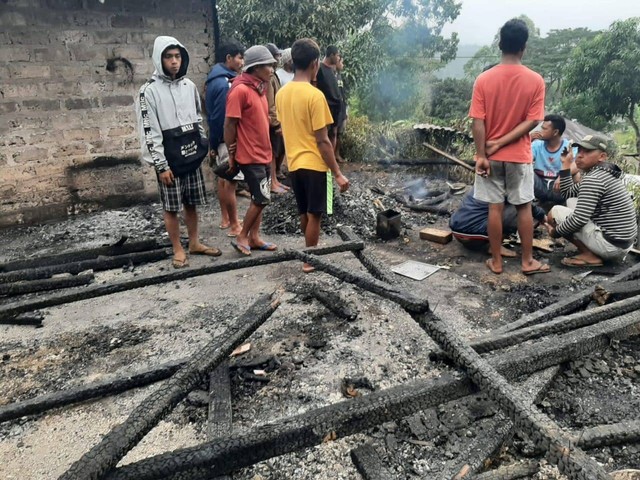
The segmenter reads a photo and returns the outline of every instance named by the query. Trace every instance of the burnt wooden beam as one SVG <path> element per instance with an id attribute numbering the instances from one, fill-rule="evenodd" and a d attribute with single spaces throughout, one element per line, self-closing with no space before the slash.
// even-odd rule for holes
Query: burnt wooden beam
<path id="1" fill-rule="evenodd" d="M 473 477 L 473 480 L 513 480 L 529 478 L 539 472 L 539 462 L 536 460 L 530 460 L 510 465 L 502 466 L 496 469 L 481 473 Z"/>
<path id="2" fill-rule="evenodd" d="M 100 256 L 111 256 L 144 251 L 167 247 L 169 245 L 160 243 L 155 239 L 147 239 L 143 240 L 126 242 L 126 237 L 123 237 L 125 241 L 120 240 L 114 245 L 80 250 L 54 255 L 38 257 L 8 262 L 0 264 L 0 272 L 29 269 L 85 260 L 94 259 Z"/>
<path id="3" fill-rule="evenodd" d="M 112 256 L 100 256 L 96 258 L 65 263 L 23 270 L 16 270 L 4 273 L 0 273 L 0 284 L 25 280 L 45 279 L 57 274 L 66 273 L 77 274 L 87 270 L 102 271 L 122 267 L 128 265 L 136 265 L 161 260 L 171 255 L 171 250 L 166 248 L 161 248 L 142 252 L 135 252 Z"/>
<path id="4" fill-rule="evenodd" d="M 602 425 L 585 429 L 574 433 L 581 447 L 587 449 L 596 448 L 605 446 L 620 445 L 640 442 L 640 421 L 636 420 L 632 420 L 614 424 Z"/>
<path id="5" fill-rule="evenodd" d="M 364 480 L 392 480 L 396 478 L 384 465 L 380 459 L 380 456 L 373 445 L 369 444 L 363 444 L 350 451 L 351 458 L 356 468 Z"/>
<path id="6" fill-rule="evenodd" d="M 393 274 L 388 271 L 388 268 L 384 268 L 384 266 L 380 259 L 376 257 L 373 253 L 365 248 L 353 251 L 354 255 L 372 276 L 384 282 L 391 284 L 396 283 L 396 279 Z M 351 242 L 361 240 L 355 234 L 352 229 L 346 226 L 339 226 L 337 231 L 342 240 Z"/>
<path id="7" fill-rule="evenodd" d="M 223 334 L 219 335 L 191 356 L 188 362 L 159 389 L 150 395 L 138 405 L 124 422 L 114 428 L 103 437 L 100 442 L 78 460 L 61 476 L 59 480 L 86 479 L 99 479 L 115 467 L 122 458 L 168 413 L 196 386 L 204 381 L 207 375 L 221 364 L 231 353 L 238 346 L 267 320 L 279 306 L 281 291 L 276 291 L 273 295 L 261 295 L 248 310 L 234 320 Z"/>
<path id="8" fill-rule="evenodd" d="M 224 360 L 210 375 L 209 388 L 210 401 L 207 424 L 207 437 L 210 441 L 220 437 L 224 438 L 232 433 L 232 409 L 231 386 L 229 366 L 228 360 Z M 231 474 L 219 475 L 209 475 L 202 478 L 210 478 L 213 480 L 232 480 Z"/>
<path id="9" fill-rule="evenodd" d="M 49 278 L 40 280 L 24 281 L 6 284 L 0 284 L 0 296 L 14 296 L 45 291 L 55 290 L 74 287 L 87 285 L 94 280 L 94 274 L 93 272 L 84 274 L 55 278 Z"/>
<path id="10" fill-rule="evenodd" d="M 600 305 L 604 305 L 611 302 L 614 302 L 635 296 L 640 295 L 640 282 L 636 281 L 630 281 L 626 282 L 622 282 L 606 285 L 605 286 L 599 285 L 596 286 L 592 295 L 593 299 Z"/>
<path id="11" fill-rule="evenodd" d="M 291 283 L 285 287 L 295 293 L 314 298 L 338 317 L 348 321 L 355 321 L 359 314 L 358 309 L 354 303 L 340 294 L 335 287 L 324 282 L 314 281 L 307 279 L 302 282 Z"/>
<path id="12" fill-rule="evenodd" d="M 0 320 L 10 318 L 22 313 L 74 302 L 87 299 L 94 298 L 148 286 L 161 284 L 206 275 L 239 269 L 265 265 L 292 260 L 296 258 L 293 253 L 276 252 L 272 254 L 257 255 L 245 258 L 172 271 L 158 275 L 133 278 L 109 285 L 95 285 L 82 290 L 82 291 L 59 293 L 28 300 L 0 305 Z M 303 250 L 303 252 L 312 252 L 317 255 L 324 255 L 341 252 L 357 250 L 364 248 L 364 244 L 360 241 L 346 242 L 330 246 Z"/>

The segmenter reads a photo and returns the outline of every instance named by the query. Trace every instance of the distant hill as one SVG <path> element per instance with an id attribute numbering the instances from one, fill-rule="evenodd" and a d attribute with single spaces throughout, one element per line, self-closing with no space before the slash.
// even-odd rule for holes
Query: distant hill
<path id="1" fill-rule="evenodd" d="M 435 76 L 440 79 L 449 78 L 464 78 L 464 66 L 482 46 L 480 45 L 459 45 L 456 59 L 450 62 L 444 67 L 436 72 Z"/>

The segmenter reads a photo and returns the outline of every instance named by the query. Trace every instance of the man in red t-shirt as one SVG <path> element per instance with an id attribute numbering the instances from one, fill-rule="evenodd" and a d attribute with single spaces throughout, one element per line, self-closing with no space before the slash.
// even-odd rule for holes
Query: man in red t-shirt
<path id="1" fill-rule="evenodd" d="M 242 230 L 231 244 L 240 253 L 247 256 L 251 254 L 252 249 L 273 251 L 277 248 L 275 244 L 263 241 L 259 234 L 263 208 L 270 202 L 271 183 L 270 178 L 270 166 L 272 158 L 272 152 L 270 140 L 268 103 L 265 93 L 276 61 L 266 47 L 257 44 L 244 52 L 244 72 L 235 79 L 227 97 L 224 131 L 224 140 L 229 150 L 229 166 L 232 171 L 238 166 L 243 173 L 251 194 L 251 203 L 244 217 Z"/>
<path id="2" fill-rule="evenodd" d="M 474 187 L 474 198 L 489 203 L 488 233 L 492 258 L 487 260 L 487 266 L 494 274 L 502 273 L 502 219 L 505 200 L 517 208 L 518 216 L 518 230 L 522 246 L 522 273 L 527 275 L 549 272 L 549 266 L 533 259 L 533 222 L 530 203 L 534 198 L 532 157 L 529 133 L 544 117 L 545 82 L 541 76 L 521 64 L 528 37 L 528 28 L 522 20 L 512 19 L 501 28 L 499 46 L 502 53 L 501 63 L 477 76 L 474 86 L 471 107 L 469 116 L 473 119 L 472 130 L 476 148 L 476 177 Z"/>

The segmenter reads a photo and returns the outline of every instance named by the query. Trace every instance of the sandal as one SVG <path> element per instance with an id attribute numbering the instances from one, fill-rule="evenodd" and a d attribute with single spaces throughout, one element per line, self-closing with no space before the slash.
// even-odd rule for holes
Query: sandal
<path id="1" fill-rule="evenodd" d="M 221 255 L 222 253 L 220 250 L 214 247 L 209 247 L 201 244 L 197 250 L 189 250 L 189 253 L 195 255 L 200 255 L 211 256 L 216 257 Z"/>
<path id="2" fill-rule="evenodd" d="M 173 268 L 177 269 L 184 268 L 189 266 L 188 258 L 185 255 L 185 258 L 181 259 L 177 258 L 174 256 L 172 260 L 172 264 Z"/>
<path id="3" fill-rule="evenodd" d="M 545 273 L 549 273 L 551 270 L 549 265 L 545 263 L 540 263 L 538 267 L 534 269 L 530 270 L 522 270 L 523 274 L 528 276 L 532 275 Z"/>
<path id="4" fill-rule="evenodd" d="M 251 254 L 251 247 L 247 245 L 244 245 L 239 243 L 234 240 L 230 242 L 232 246 L 236 251 L 245 256 L 250 256 Z"/>
<path id="5" fill-rule="evenodd" d="M 590 263 L 585 260 L 576 256 L 572 257 L 566 257 L 561 260 L 561 264 L 568 267 L 575 268 L 586 267 L 584 268 L 599 267 L 603 266 L 603 261 L 597 262 Z"/>
<path id="6" fill-rule="evenodd" d="M 266 242 L 259 246 L 250 246 L 251 249 L 254 249 L 264 251 L 273 251 L 277 250 L 277 245 L 273 243 L 269 242 Z"/>

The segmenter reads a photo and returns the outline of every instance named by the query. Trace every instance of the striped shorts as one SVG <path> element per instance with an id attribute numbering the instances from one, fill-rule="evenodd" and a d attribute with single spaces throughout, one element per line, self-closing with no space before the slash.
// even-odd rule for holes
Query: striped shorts
<path id="1" fill-rule="evenodd" d="M 161 182 L 159 176 L 157 176 L 158 186 L 161 202 L 164 210 L 168 212 L 180 212 L 183 204 L 185 205 L 198 206 L 207 204 L 205 188 L 205 183 L 201 166 L 195 171 L 180 177 L 175 177 L 173 185 L 167 186 Z"/>

